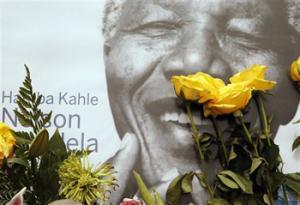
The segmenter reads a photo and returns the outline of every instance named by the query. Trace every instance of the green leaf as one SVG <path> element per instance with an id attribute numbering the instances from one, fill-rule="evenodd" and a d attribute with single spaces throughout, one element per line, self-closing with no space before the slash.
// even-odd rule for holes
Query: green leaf
<path id="1" fill-rule="evenodd" d="M 180 204 L 180 201 L 183 193 L 181 187 L 181 183 L 183 176 L 179 175 L 172 181 L 168 188 L 166 197 L 167 199 L 167 204 L 170 205 L 176 205 Z"/>
<path id="2" fill-rule="evenodd" d="M 14 158 L 16 157 L 8 159 L 8 163 L 12 163 L 21 165 L 27 167 L 29 167 L 29 165 L 27 161 L 27 160 L 20 158 Z"/>
<path id="3" fill-rule="evenodd" d="M 265 166 L 263 163 L 262 165 L 258 167 L 256 174 L 255 181 L 257 185 L 262 186 L 263 184 L 265 175 L 264 174 L 265 170 Z"/>
<path id="4" fill-rule="evenodd" d="M 24 99 L 23 98 L 21 95 L 18 95 L 17 98 L 18 103 L 19 103 L 25 107 L 26 108 L 31 108 L 31 104 Z"/>
<path id="5" fill-rule="evenodd" d="M 15 135 L 15 138 L 18 145 L 25 144 L 30 144 L 31 142 L 31 140 L 26 139 L 22 137 Z"/>
<path id="6" fill-rule="evenodd" d="M 281 187 L 285 180 L 284 174 L 283 174 L 279 172 L 271 172 L 270 179 L 271 188 L 272 192 L 277 192 L 277 190 Z"/>
<path id="7" fill-rule="evenodd" d="M 239 189 L 239 187 L 237 183 L 236 183 L 232 180 L 225 176 L 218 174 L 220 175 L 217 175 L 220 180 L 223 184 L 229 188 L 234 189 Z"/>
<path id="8" fill-rule="evenodd" d="M 58 156 L 62 156 L 67 155 L 67 149 L 65 144 L 58 130 L 57 129 L 49 141 L 49 143 L 48 150 L 54 154 L 54 155 Z"/>
<path id="9" fill-rule="evenodd" d="M 48 113 L 49 114 L 44 115 L 43 122 L 43 126 L 45 126 L 50 120 L 52 116 L 52 111 Z"/>
<path id="10" fill-rule="evenodd" d="M 296 181 L 299 181 L 300 183 L 300 172 L 295 172 L 297 173 L 293 173 L 285 174 L 285 176 L 292 179 Z"/>
<path id="11" fill-rule="evenodd" d="M 42 99 L 42 95 L 38 95 L 37 100 L 36 98 L 35 106 L 38 107 L 36 106 L 40 105 Z"/>
<path id="12" fill-rule="evenodd" d="M 59 166 L 62 162 L 67 156 L 56 156 L 50 152 L 48 150 L 48 152 L 42 155 L 38 171 L 38 178 L 34 180 L 39 182 L 37 188 L 36 186 L 37 191 L 35 192 L 39 192 L 39 195 L 44 197 L 45 201 L 52 201 L 56 199 L 57 199 L 59 190 L 60 189 L 59 178 L 57 170 L 58 170 Z M 43 191 L 47 189 L 47 192 Z"/>
<path id="13" fill-rule="evenodd" d="M 265 134 L 261 133 L 257 135 L 260 137 L 258 138 L 262 139 L 266 139 L 267 137 Z"/>
<path id="14" fill-rule="evenodd" d="M 29 143 L 30 144 L 32 140 L 32 139 L 35 137 L 31 135 L 34 135 L 30 132 L 28 133 L 23 131 L 19 131 L 17 132 L 13 131 L 15 137 L 18 137 L 23 139 L 26 141 L 23 143 L 27 144 L 28 141 Z"/>
<path id="15" fill-rule="evenodd" d="M 29 148 L 29 156 L 33 157 L 37 157 L 43 154 L 48 151 L 49 138 L 49 134 L 47 130 L 46 129 L 42 129 L 44 130 L 40 131 L 32 142 Z"/>
<path id="16" fill-rule="evenodd" d="M 239 200 L 234 200 L 234 204 L 232 205 L 243 205 L 241 201 Z"/>
<path id="17" fill-rule="evenodd" d="M 233 160 L 234 159 L 238 156 L 235 152 L 234 150 L 234 146 L 231 146 L 229 157 L 229 160 Z"/>
<path id="18" fill-rule="evenodd" d="M 155 205 L 164 205 L 164 203 L 159 194 L 155 189 L 154 192 Z"/>
<path id="19" fill-rule="evenodd" d="M 277 167 L 278 163 L 279 149 L 278 145 L 277 145 L 272 142 L 271 146 L 266 146 L 264 152 L 263 151 L 262 156 L 269 164 L 269 169 L 271 170 Z"/>
<path id="20" fill-rule="evenodd" d="M 272 113 L 271 115 L 267 116 L 267 121 L 270 127 L 271 122 L 272 122 L 274 117 Z"/>
<path id="21" fill-rule="evenodd" d="M 209 147 L 212 143 L 214 136 L 209 133 L 206 133 L 206 132 L 202 134 L 198 140 L 202 148 L 203 149 L 205 150 L 209 148 Z"/>
<path id="22" fill-rule="evenodd" d="M 300 136 L 298 136 L 293 143 L 292 147 L 292 151 L 293 151 L 300 146 Z"/>
<path id="23" fill-rule="evenodd" d="M 293 173 L 291 174 L 285 174 L 285 178 L 286 178 L 285 184 L 291 189 L 299 195 L 300 195 L 300 173 Z"/>
<path id="24" fill-rule="evenodd" d="M 300 119 L 294 122 L 293 123 L 293 124 L 297 124 L 300 123 Z"/>
<path id="25" fill-rule="evenodd" d="M 208 205 L 230 205 L 229 202 L 228 202 L 225 200 L 220 198 L 216 198 L 208 201 Z"/>
<path id="26" fill-rule="evenodd" d="M 7 176 L 7 173 L 4 174 L 0 169 L 0 203 L 1 204 L 5 204 L 12 199 L 15 194 L 18 193 L 19 189 L 20 186 L 15 186 L 16 184 L 12 181 L 11 177 Z"/>
<path id="27" fill-rule="evenodd" d="M 214 136 L 209 133 L 205 133 L 207 132 L 203 133 L 200 137 L 200 143 L 205 143 L 211 140 L 212 140 L 213 137 Z"/>
<path id="28" fill-rule="evenodd" d="M 199 172 L 200 173 L 195 173 L 198 180 L 200 184 L 203 188 L 206 188 L 207 186 L 205 178 L 205 175 L 203 173 Z"/>
<path id="29" fill-rule="evenodd" d="M 32 99 L 30 99 L 34 102 L 36 99 L 37 94 L 35 93 L 32 94 Z"/>
<path id="30" fill-rule="evenodd" d="M 264 194 L 263 197 L 264 202 L 268 205 L 271 205 L 271 203 L 267 194 Z"/>
<path id="31" fill-rule="evenodd" d="M 34 133 L 36 134 L 44 127 L 46 123 L 48 123 L 51 117 L 51 113 L 46 117 L 44 117 L 44 113 L 39 109 L 40 104 L 41 104 L 42 97 L 43 96 L 33 92 L 30 76 L 30 72 L 27 66 L 25 65 L 26 72 L 26 76 L 24 81 L 23 82 L 23 86 L 19 88 L 19 92 L 17 96 L 17 100 L 18 110 L 15 110 L 15 113 L 21 125 L 25 127 L 31 127 Z"/>
<path id="32" fill-rule="evenodd" d="M 24 116 L 29 117 L 30 117 L 30 114 L 24 106 L 17 100 L 17 104 L 19 108 L 23 114 Z"/>
<path id="33" fill-rule="evenodd" d="M 217 184 L 218 189 L 219 189 L 223 192 L 229 192 L 233 190 L 229 188 L 222 183 L 218 183 L 220 184 Z"/>
<path id="34" fill-rule="evenodd" d="M 251 166 L 252 160 L 250 156 L 248 151 L 242 146 L 238 144 L 234 144 L 232 149 L 233 149 L 237 156 L 233 159 L 230 160 L 228 169 L 234 172 L 239 173 L 243 173 L 249 170 Z"/>
<path id="35" fill-rule="evenodd" d="M 25 95 L 30 96 L 31 94 L 30 90 L 26 89 L 27 88 L 20 87 L 19 90 L 20 94 L 21 92 L 23 96 L 25 93 Z M 24 93 L 24 94 L 23 95 L 23 93 Z"/>
<path id="36" fill-rule="evenodd" d="M 263 161 L 263 158 L 259 158 L 261 157 L 257 158 L 253 158 L 252 160 L 252 163 L 250 171 L 251 174 L 260 166 Z"/>
<path id="37" fill-rule="evenodd" d="M 194 175 L 194 173 L 192 172 L 190 173 L 189 173 L 185 175 L 184 176 L 182 180 L 181 187 L 182 191 L 185 193 L 191 193 L 193 191 L 192 182 Z"/>
<path id="38" fill-rule="evenodd" d="M 151 194 L 147 188 L 143 180 L 139 174 L 135 171 L 133 171 L 134 176 L 139 188 L 139 190 L 141 194 L 142 198 L 145 202 L 148 205 L 155 205 L 155 201 L 152 197 Z"/>
<path id="39" fill-rule="evenodd" d="M 253 185 L 251 181 L 252 180 L 247 179 L 244 177 L 240 175 L 229 170 L 226 170 L 221 172 L 220 171 L 219 175 L 229 176 L 232 180 L 236 182 L 241 189 L 246 193 L 249 194 L 253 194 Z"/>
<path id="40" fill-rule="evenodd" d="M 14 110 L 15 113 L 18 119 L 18 120 L 22 126 L 27 127 L 31 127 L 32 125 L 32 121 L 29 119 L 28 119 L 22 114 L 16 110 Z"/>

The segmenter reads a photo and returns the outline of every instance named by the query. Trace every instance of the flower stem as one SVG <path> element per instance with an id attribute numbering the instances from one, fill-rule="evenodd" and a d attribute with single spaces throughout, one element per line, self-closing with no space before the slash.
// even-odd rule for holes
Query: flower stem
<path id="1" fill-rule="evenodd" d="M 36 169 L 37 163 L 34 157 L 30 157 L 31 165 L 31 169 L 33 177 L 34 176 L 36 175 Z"/>
<path id="2" fill-rule="evenodd" d="M 215 198 L 214 197 L 214 192 L 211 187 L 207 178 L 207 176 L 205 172 L 204 175 L 205 183 L 207 186 L 208 192 L 210 196 L 211 199 Z"/>
<path id="3" fill-rule="evenodd" d="M 246 125 L 245 124 L 242 116 L 238 116 L 238 119 L 241 125 L 242 125 L 243 131 L 246 137 L 246 139 L 249 143 L 250 144 L 253 146 L 255 154 L 258 156 L 259 156 L 256 144 L 253 143 L 251 134 L 250 133 Z"/>
<path id="4" fill-rule="evenodd" d="M 263 127 L 263 131 L 265 135 L 267 140 L 268 146 L 272 146 L 271 145 L 270 127 L 267 117 L 263 100 L 260 93 L 259 92 L 256 96 L 255 94 L 255 99 L 260 117 L 261 123 Z M 267 178 L 268 194 L 270 201 L 271 205 L 275 204 L 274 203 L 271 187 L 270 180 L 269 172 L 267 172 L 266 177 Z M 285 205 L 289 205 L 287 196 L 285 184 L 282 185 L 283 190 L 283 194 L 284 200 Z M 282 169 L 280 172 L 282 173 Z"/>
<path id="5" fill-rule="evenodd" d="M 260 93 L 258 93 L 255 98 L 257 106 L 258 106 L 259 115 L 260 115 L 261 122 L 263 126 L 264 133 L 266 137 L 268 145 L 271 146 L 270 135 L 270 127 L 268 122 L 267 117 L 265 110 L 264 104 L 262 99 Z"/>
<path id="6" fill-rule="evenodd" d="M 241 125 L 242 125 L 243 131 L 246 137 L 246 139 L 251 145 L 252 143 L 252 137 L 248 129 L 243 120 L 242 116 L 239 116 L 238 119 Z"/>
<path id="7" fill-rule="evenodd" d="M 271 205 L 274 205 L 274 201 L 273 197 L 272 190 L 270 182 L 271 181 L 270 176 L 269 170 L 267 168 L 266 173 L 267 187 L 268 197 Z"/>
<path id="8" fill-rule="evenodd" d="M 193 117 L 191 110 L 190 105 L 189 103 L 185 103 L 189 119 L 191 124 L 191 128 L 193 133 L 193 138 L 196 144 L 200 159 L 201 163 L 205 163 L 204 153 L 203 152 L 200 146 L 199 139 L 198 140 L 199 136 L 199 132 L 194 122 Z"/>
<path id="9" fill-rule="evenodd" d="M 193 138 L 196 145 L 200 160 L 201 164 L 203 167 L 204 182 L 206 185 L 211 199 L 215 198 L 214 197 L 214 192 L 209 183 L 208 178 L 206 172 L 206 163 L 203 151 L 202 151 L 199 140 L 199 132 L 194 122 L 192 112 L 190 106 L 190 104 L 186 102 L 187 103 L 185 103 L 189 119 L 191 124 L 191 128 L 193 133 Z"/>
<path id="10" fill-rule="evenodd" d="M 213 125 L 216 132 L 217 139 L 219 148 L 219 150 L 223 150 L 221 151 L 223 152 L 226 164 L 227 166 L 228 164 L 228 158 L 227 151 L 225 145 L 224 140 L 221 134 L 220 130 L 218 126 L 217 121 L 215 116 L 214 116 L 210 119 L 212 119 Z"/>
<path id="11" fill-rule="evenodd" d="M 285 184 L 282 184 L 283 192 L 284 201 L 285 205 L 289 205 L 288 199 L 287 195 L 286 186 Z"/>

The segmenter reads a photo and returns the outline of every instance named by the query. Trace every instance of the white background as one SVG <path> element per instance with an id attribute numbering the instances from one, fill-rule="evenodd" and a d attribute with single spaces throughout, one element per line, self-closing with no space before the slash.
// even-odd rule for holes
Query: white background
<path id="1" fill-rule="evenodd" d="M 46 95 L 54 95 L 55 102 L 59 92 L 68 92 L 71 94 L 78 94 L 78 92 L 83 95 L 90 93 L 90 95 L 97 96 L 99 100 L 99 104 L 95 106 L 58 105 L 58 104 L 44 106 L 45 111 L 54 110 L 54 115 L 61 113 L 67 116 L 70 114 L 79 114 L 81 117 L 81 127 L 65 128 L 59 130 L 66 133 L 66 138 L 75 137 L 81 138 L 81 132 L 85 133 L 86 139 L 91 138 L 97 138 L 99 152 L 92 155 L 92 160 L 97 163 L 107 158 L 115 152 L 119 145 L 119 139 L 116 133 L 107 97 L 105 73 L 103 62 L 102 22 L 102 14 L 105 1 L 10 1 L 1 1 L 1 48 L 0 52 L 1 65 L 0 69 L 1 79 L 1 96 L 3 89 L 6 93 L 12 90 L 16 93 L 25 75 L 25 70 L 23 64 L 27 64 L 30 68 L 32 76 L 34 88 Z M 17 105 L 9 103 L 6 97 L 0 108 L 3 106 L 11 110 Z M 59 123 L 61 123 L 57 117 Z"/>

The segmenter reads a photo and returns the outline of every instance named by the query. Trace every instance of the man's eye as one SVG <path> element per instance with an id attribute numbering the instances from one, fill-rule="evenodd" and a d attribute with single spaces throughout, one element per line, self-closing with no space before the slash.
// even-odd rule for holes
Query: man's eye
<path id="1" fill-rule="evenodd" d="M 176 34 L 177 30 L 179 29 L 181 25 L 179 23 L 167 22 L 151 22 L 137 27 L 129 31 L 126 31 L 134 34 L 138 34 L 151 38 L 167 37 L 170 35 Z"/>
<path id="2" fill-rule="evenodd" d="M 225 33 L 224 37 L 226 42 L 234 43 L 235 44 L 241 47 L 249 49 L 262 49 L 266 47 L 267 43 L 266 44 L 266 39 L 259 35 L 251 34 L 246 33 L 237 31 L 229 31 Z"/>

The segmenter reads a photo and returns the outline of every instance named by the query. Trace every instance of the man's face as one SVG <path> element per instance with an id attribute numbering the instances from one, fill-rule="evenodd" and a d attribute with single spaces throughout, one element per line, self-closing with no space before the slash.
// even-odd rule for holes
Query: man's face
<path id="1" fill-rule="evenodd" d="M 266 100 L 272 101 L 267 109 L 274 114 L 273 130 L 277 130 L 279 124 L 287 122 L 294 115 L 297 102 L 292 85 L 288 79 L 288 71 L 291 60 L 295 58 L 294 54 L 289 52 L 290 42 L 290 31 L 284 18 L 284 14 L 280 14 L 276 9 L 282 7 L 281 1 L 273 1 L 273 9 L 266 1 L 256 0 L 127 0 L 122 9 L 122 13 L 116 34 L 108 43 L 110 48 L 106 54 L 106 68 L 110 99 L 117 127 L 120 133 L 133 132 L 138 136 L 142 144 L 153 152 L 159 151 L 160 154 L 173 155 L 179 158 L 186 158 L 187 154 L 193 143 L 190 131 L 187 125 L 188 119 L 185 112 L 177 106 L 176 99 L 170 80 L 171 75 L 189 74 L 201 71 L 206 72 L 225 81 L 233 74 L 253 64 L 262 64 L 270 67 L 266 78 L 277 81 L 277 86 L 271 92 L 275 95 Z M 212 130 L 210 121 L 201 119 L 200 114 L 196 113 L 196 119 L 200 132 Z M 289 111 L 282 112 L 283 106 L 289 107 Z M 286 100 L 285 96 L 291 98 Z"/>

